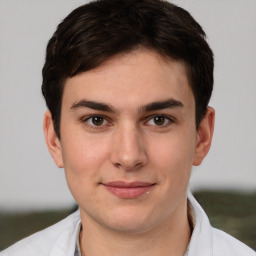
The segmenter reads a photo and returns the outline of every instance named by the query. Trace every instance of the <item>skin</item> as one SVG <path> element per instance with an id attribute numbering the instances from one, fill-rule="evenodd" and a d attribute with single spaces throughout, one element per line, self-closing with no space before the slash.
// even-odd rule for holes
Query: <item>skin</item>
<path id="1" fill-rule="evenodd" d="M 67 181 L 70 190 L 80 207 L 82 226 L 80 237 L 81 249 L 85 255 L 184 255 L 190 239 L 191 233 L 188 222 L 186 193 L 191 171 L 193 165 L 199 165 L 209 151 L 214 127 L 214 110 L 210 107 L 198 130 L 195 125 L 195 101 L 189 84 L 184 63 L 165 60 L 155 52 L 143 49 L 114 57 L 93 70 L 79 74 L 67 80 L 64 88 L 62 105 L 60 130 L 61 140 L 58 139 L 54 130 L 50 112 L 46 112 L 44 120 L 44 127 L 46 142 L 50 152 L 57 166 L 64 167 Z M 112 181 L 133 182 L 138 181 L 152 184 L 147 192 L 134 198 L 123 198 L 114 194 L 107 189 L 105 185 Z"/>

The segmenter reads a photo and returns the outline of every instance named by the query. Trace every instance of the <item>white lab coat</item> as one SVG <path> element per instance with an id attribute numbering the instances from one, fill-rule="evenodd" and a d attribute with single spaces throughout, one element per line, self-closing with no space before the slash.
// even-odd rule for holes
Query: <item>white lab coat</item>
<path id="1" fill-rule="evenodd" d="M 69 216 L 65 219 L 52 226 L 29 237 L 22 240 L 0 253 L 0 256 L 74 256 L 77 235 L 80 228 L 80 221 L 79 210 Z M 188 256 L 256 256 L 256 252 L 251 249 L 244 244 L 224 232 L 211 227 L 208 218 L 203 210 L 192 195 L 191 193 L 188 193 L 188 198 L 192 207 L 194 212 L 195 224 L 188 250 Z"/>

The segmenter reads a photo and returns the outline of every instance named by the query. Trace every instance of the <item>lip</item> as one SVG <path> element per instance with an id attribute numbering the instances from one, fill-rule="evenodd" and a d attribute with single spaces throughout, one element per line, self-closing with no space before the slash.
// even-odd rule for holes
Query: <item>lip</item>
<path id="1" fill-rule="evenodd" d="M 153 188 L 156 183 L 151 183 L 139 181 L 132 182 L 116 181 L 111 181 L 113 182 L 102 183 L 102 184 L 106 189 L 107 190 L 116 196 L 120 198 L 126 199 L 130 199 L 137 198 L 149 192 Z"/>

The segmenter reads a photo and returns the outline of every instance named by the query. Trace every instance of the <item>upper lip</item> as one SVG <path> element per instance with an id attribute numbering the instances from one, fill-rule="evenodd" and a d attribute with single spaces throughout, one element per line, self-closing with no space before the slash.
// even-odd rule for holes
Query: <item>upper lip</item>
<path id="1" fill-rule="evenodd" d="M 146 182 L 140 181 L 129 182 L 121 181 L 110 181 L 112 182 L 102 183 L 102 184 L 106 186 L 113 187 L 120 187 L 124 188 L 137 187 L 145 187 L 155 185 L 155 183 Z"/>

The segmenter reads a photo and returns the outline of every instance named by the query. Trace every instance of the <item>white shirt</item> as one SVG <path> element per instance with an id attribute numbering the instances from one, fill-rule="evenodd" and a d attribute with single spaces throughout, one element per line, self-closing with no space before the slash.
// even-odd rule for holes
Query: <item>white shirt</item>
<path id="1" fill-rule="evenodd" d="M 79 232 L 81 223 L 79 212 L 79 210 L 58 223 L 46 229 L 24 239 L 5 250 L 0 253 L 0 256 L 74 256 L 76 246 L 77 236 Z M 213 228 L 210 224 L 208 218 L 203 210 L 192 195 L 191 193 L 188 193 L 188 199 L 193 209 L 195 226 L 192 235 L 187 252 L 187 256 L 256 256 L 256 252 L 241 242 L 222 231 Z"/>

